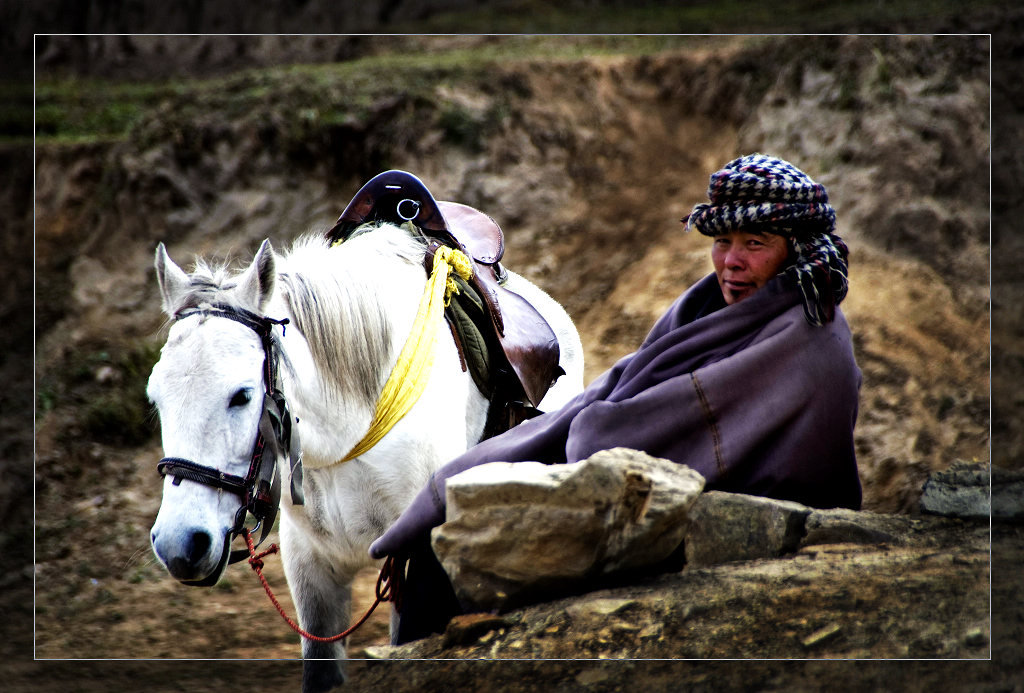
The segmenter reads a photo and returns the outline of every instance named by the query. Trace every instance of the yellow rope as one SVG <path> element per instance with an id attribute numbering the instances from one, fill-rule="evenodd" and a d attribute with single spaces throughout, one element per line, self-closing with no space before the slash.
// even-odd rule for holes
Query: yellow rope
<path id="1" fill-rule="evenodd" d="M 420 397 L 428 382 L 434 358 L 444 307 L 448 304 L 453 293 L 458 293 L 458 287 L 451 276 L 453 272 L 467 281 L 472 275 L 472 264 L 468 257 L 460 251 L 442 245 L 435 253 L 432 269 L 409 336 L 381 393 L 368 432 L 339 463 L 348 461 L 364 454 L 380 441 L 412 407 Z"/>

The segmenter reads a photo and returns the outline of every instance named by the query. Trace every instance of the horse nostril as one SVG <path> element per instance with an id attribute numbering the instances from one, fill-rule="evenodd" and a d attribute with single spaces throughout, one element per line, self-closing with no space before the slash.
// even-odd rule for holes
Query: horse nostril
<path id="1" fill-rule="evenodd" d="M 210 535 L 204 531 L 194 531 L 191 537 L 189 556 L 189 562 L 193 567 L 200 563 L 205 557 L 210 548 L 212 541 Z"/>

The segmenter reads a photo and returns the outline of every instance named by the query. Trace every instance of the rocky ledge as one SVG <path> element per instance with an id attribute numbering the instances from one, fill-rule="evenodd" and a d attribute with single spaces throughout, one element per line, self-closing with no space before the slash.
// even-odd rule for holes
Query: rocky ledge
<path id="1" fill-rule="evenodd" d="M 469 612 L 452 620 L 444 633 L 399 647 L 370 647 L 364 655 L 375 659 L 531 659 L 908 658 L 984 659 L 990 656 L 990 523 L 972 511 L 959 517 L 923 514 L 914 516 L 813 509 L 797 504 L 722 492 L 702 492 L 703 480 L 692 470 L 630 450 L 614 450 L 570 466 L 501 465 L 454 477 L 448 485 L 449 522 L 434 531 L 434 546 Z"/>

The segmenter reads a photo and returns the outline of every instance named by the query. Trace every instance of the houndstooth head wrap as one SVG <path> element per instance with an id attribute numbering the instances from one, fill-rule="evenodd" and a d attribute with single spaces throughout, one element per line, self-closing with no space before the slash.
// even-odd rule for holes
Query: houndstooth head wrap
<path id="1" fill-rule="evenodd" d="M 798 258 L 781 273 L 796 283 L 803 295 L 805 315 L 809 323 L 819 326 L 834 319 L 835 307 L 846 297 L 848 286 L 847 264 L 848 248 L 835 233 L 835 211 L 829 203 L 826 189 L 787 161 L 762 154 L 752 154 L 733 160 L 711 176 L 708 191 L 709 203 L 700 203 L 682 220 L 688 227 L 708 236 L 718 236 L 743 227 L 758 232 L 766 231 L 787 236 Z"/>

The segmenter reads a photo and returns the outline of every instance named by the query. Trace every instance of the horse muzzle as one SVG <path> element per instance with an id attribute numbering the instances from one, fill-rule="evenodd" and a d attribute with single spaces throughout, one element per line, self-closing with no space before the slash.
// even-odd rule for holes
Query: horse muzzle
<path id="1" fill-rule="evenodd" d="M 212 586 L 219 580 L 229 562 L 231 533 L 227 531 L 215 537 L 206 529 L 193 527 L 173 532 L 162 532 L 154 528 L 151 534 L 151 542 L 155 554 L 171 576 L 184 584 L 192 586 Z"/>

